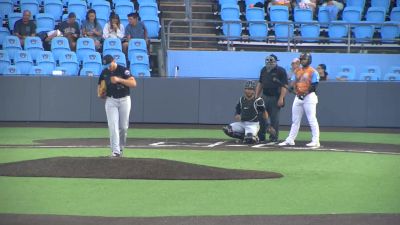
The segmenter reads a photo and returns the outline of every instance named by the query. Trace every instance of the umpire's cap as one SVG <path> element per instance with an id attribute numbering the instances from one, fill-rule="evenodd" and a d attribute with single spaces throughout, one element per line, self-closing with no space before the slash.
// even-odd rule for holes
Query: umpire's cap
<path id="1" fill-rule="evenodd" d="M 270 55 L 266 57 L 266 62 L 273 62 L 276 61 L 274 62 L 279 61 L 277 56 L 273 54 Z"/>
<path id="2" fill-rule="evenodd" d="M 114 58 L 110 55 L 109 54 L 103 57 L 103 65 L 107 65 L 114 61 Z"/>

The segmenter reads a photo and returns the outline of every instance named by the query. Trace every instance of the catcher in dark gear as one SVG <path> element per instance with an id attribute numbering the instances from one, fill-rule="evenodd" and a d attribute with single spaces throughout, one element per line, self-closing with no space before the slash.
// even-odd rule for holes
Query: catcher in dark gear
<path id="1" fill-rule="evenodd" d="M 259 129 L 259 114 L 262 114 L 263 118 L 268 119 L 268 114 L 265 109 L 264 102 L 262 98 L 255 98 L 255 92 L 256 82 L 252 81 L 247 81 L 244 86 L 244 94 L 239 100 L 236 106 L 235 118 L 237 122 L 234 122 L 222 128 L 225 134 L 233 138 L 239 139 L 245 143 L 250 144 L 258 143 L 257 133 Z"/>

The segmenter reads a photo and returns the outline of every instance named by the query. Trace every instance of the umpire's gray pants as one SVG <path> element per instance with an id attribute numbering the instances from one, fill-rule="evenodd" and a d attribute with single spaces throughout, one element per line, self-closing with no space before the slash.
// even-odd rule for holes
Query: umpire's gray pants
<path id="1" fill-rule="evenodd" d="M 127 133 L 129 125 L 129 118 L 131 107 L 131 100 L 130 95 L 122 98 L 117 98 L 107 97 L 105 105 L 110 137 L 110 145 L 112 152 L 120 154 L 126 143 Z"/>

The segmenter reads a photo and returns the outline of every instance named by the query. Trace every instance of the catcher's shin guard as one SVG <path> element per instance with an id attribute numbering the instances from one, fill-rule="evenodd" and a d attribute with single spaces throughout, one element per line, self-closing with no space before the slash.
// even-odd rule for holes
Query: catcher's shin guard
<path id="1" fill-rule="evenodd" d="M 233 131 L 231 126 L 229 124 L 228 126 L 224 126 L 222 129 L 225 134 L 230 137 L 235 138 L 242 139 L 244 138 L 244 134 L 235 132 Z"/>
<path id="2" fill-rule="evenodd" d="M 258 139 L 259 138 L 251 133 L 247 133 L 245 137 L 244 138 L 244 143 L 249 144 L 255 144 L 259 142 Z"/>

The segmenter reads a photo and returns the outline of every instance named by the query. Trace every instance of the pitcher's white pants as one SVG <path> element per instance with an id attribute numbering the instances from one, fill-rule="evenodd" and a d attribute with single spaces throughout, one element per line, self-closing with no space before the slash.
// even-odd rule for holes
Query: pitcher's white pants
<path id="1" fill-rule="evenodd" d="M 305 112 L 307 118 L 311 129 L 312 135 L 312 143 L 319 143 L 319 125 L 316 116 L 316 106 L 318 102 L 318 98 L 314 91 L 303 98 L 305 99 L 303 101 L 296 96 L 292 106 L 292 123 L 289 135 L 286 139 L 287 142 L 294 142 L 298 134 L 302 117 L 304 112 Z"/>
<path id="2" fill-rule="evenodd" d="M 107 97 L 105 107 L 107 117 L 110 139 L 110 146 L 113 153 L 120 154 L 120 152 L 124 147 L 126 143 L 127 133 L 129 125 L 129 118 L 131 107 L 131 100 L 130 95 L 122 98 L 117 98 Z"/>

